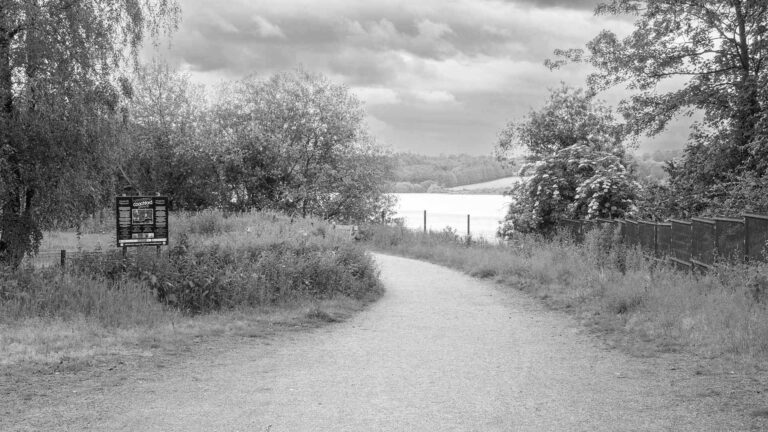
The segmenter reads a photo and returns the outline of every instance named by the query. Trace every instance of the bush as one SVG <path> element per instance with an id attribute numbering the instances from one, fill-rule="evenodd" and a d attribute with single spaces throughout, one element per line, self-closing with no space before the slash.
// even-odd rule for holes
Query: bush
<path id="1" fill-rule="evenodd" d="M 199 313 L 242 306 L 257 306 L 287 302 L 303 297 L 325 299 L 340 295 L 360 299 L 380 293 L 381 289 L 373 261 L 361 248 L 347 242 L 339 242 L 325 235 L 325 230 L 315 230 L 311 234 L 306 232 L 281 241 L 266 241 L 256 238 L 251 241 L 209 238 L 217 231 L 205 230 L 206 240 L 194 242 L 185 233 L 177 234 L 174 246 L 161 259 L 157 259 L 153 252 L 132 254 L 130 259 L 122 259 L 120 252 L 100 254 L 86 254 L 72 260 L 68 272 L 79 275 L 93 275 L 111 281 L 139 281 L 145 283 L 158 301 L 187 313 Z M 190 231 L 196 232 L 201 226 L 210 227 L 222 226 L 221 221 L 207 222 L 209 217 L 196 216 L 189 226 Z"/>
<path id="2" fill-rule="evenodd" d="M 8 317 L 85 317 L 108 323 L 123 318 L 110 318 L 129 315 L 162 313 L 163 308 L 193 314 L 225 309 L 286 303 L 298 299 L 328 299 L 339 295 L 364 300 L 374 298 L 382 292 L 374 262 L 362 248 L 350 242 L 321 221 L 306 219 L 295 220 L 273 213 L 240 214 L 225 218 L 219 211 L 177 216 L 173 223 L 172 246 L 158 258 L 154 248 L 135 248 L 125 258 L 119 250 L 94 253 L 72 254 L 64 271 L 27 268 L 0 276 L 0 319 Z"/>

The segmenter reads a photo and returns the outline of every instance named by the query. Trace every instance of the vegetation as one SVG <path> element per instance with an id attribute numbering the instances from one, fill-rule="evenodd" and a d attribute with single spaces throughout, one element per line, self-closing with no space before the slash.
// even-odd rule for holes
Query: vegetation
<path id="1" fill-rule="evenodd" d="M 644 256 L 639 249 L 626 248 L 611 229 L 591 231 L 582 245 L 575 244 L 563 233 L 548 239 L 534 235 L 518 235 L 507 244 L 470 243 L 450 232 L 425 234 L 396 227 L 378 225 L 364 228 L 365 239 L 376 249 L 450 266 L 477 277 L 494 280 L 511 289 L 521 290 L 543 301 L 550 306 L 573 314 L 591 328 L 602 333 L 609 342 L 639 354 L 679 351 L 693 352 L 708 357 L 730 356 L 747 361 L 763 362 L 768 351 L 768 309 L 765 296 L 768 288 L 764 264 L 749 267 L 720 265 L 704 275 L 682 272 Z"/>
<path id="2" fill-rule="evenodd" d="M 110 180 L 109 157 L 116 142 L 112 137 L 121 122 L 120 99 L 127 89 L 126 79 L 119 75 L 127 60 L 135 60 L 146 32 L 155 35 L 162 31 L 171 32 L 176 26 L 180 10 L 174 0 L 134 0 L 116 3 L 108 0 L 96 0 L 88 2 L 24 2 L 2 0 L 0 4 L 0 213 L 0 232 L 0 264 L 18 265 L 25 253 L 35 250 L 41 238 L 41 231 L 52 217 L 76 220 L 98 208 L 103 202 Z"/>
<path id="3" fill-rule="evenodd" d="M 345 304 L 348 311 L 380 296 L 382 289 L 372 260 L 361 248 L 335 232 L 331 226 L 317 219 L 295 220 L 273 213 L 260 213 L 224 218 L 220 212 L 204 212 L 174 219 L 174 247 L 161 259 L 156 259 L 153 249 L 149 254 L 135 253 L 125 260 L 116 253 L 85 254 L 69 260 L 65 272 L 57 268 L 42 269 L 30 267 L 4 271 L 0 290 L 0 363 L 33 359 L 54 360 L 73 353 L 68 350 L 57 351 L 55 347 L 36 345 L 36 340 L 48 340 L 44 333 L 61 335 L 60 347 L 72 343 L 80 349 L 92 347 L 78 345 L 78 340 L 91 341 L 89 335 L 95 327 L 115 340 L 111 350 L 120 350 L 157 331 L 171 337 L 176 323 L 185 323 L 203 333 L 209 330 L 205 324 L 212 313 L 219 317 L 216 325 L 221 325 L 229 316 L 239 318 L 252 313 L 254 321 L 277 311 L 295 311 L 292 319 L 299 320 L 324 315 L 327 320 L 336 319 L 323 309 L 324 305 Z M 43 351 L 50 359 L 38 356 Z"/>
<path id="4" fill-rule="evenodd" d="M 499 235 L 509 237 L 513 231 L 526 232 L 552 233 L 561 218 L 578 218 L 621 217 L 635 210 L 634 203 L 639 186 L 631 169 L 631 161 L 626 155 L 623 126 L 615 122 L 609 108 L 582 90 L 564 86 L 551 92 L 549 102 L 539 111 L 531 111 L 523 121 L 509 123 L 499 136 L 498 150 L 502 155 L 513 150 L 525 150 L 527 163 L 520 171 L 521 175 L 531 175 L 530 179 L 513 187 L 509 193 L 513 198 Z"/>
<path id="5" fill-rule="evenodd" d="M 210 116 L 204 87 L 190 83 L 188 76 L 176 72 L 161 63 L 156 62 L 139 66 L 131 83 L 131 95 L 125 101 L 125 112 L 129 119 L 124 126 L 119 153 L 116 161 L 117 171 L 113 173 L 120 193 L 125 186 L 129 192 L 152 194 L 159 192 L 170 195 L 176 209 L 197 210 L 221 206 L 227 195 L 227 188 L 220 178 L 221 154 L 205 143 L 211 142 Z"/>
<path id="6" fill-rule="evenodd" d="M 250 78 L 229 87 L 213 108 L 217 118 L 216 147 L 224 149 L 224 178 L 229 194 L 235 197 L 234 204 L 240 208 L 269 208 L 304 216 L 315 215 L 326 219 L 345 220 L 361 220 L 378 217 L 389 209 L 391 203 L 383 193 L 382 187 L 389 174 L 390 167 L 384 153 L 376 146 L 364 127 L 365 113 L 361 102 L 343 86 L 334 84 L 322 75 L 299 70 L 277 74 L 266 80 Z"/>
<path id="7" fill-rule="evenodd" d="M 167 194 L 176 210 L 197 210 L 213 208 L 232 210 L 271 210 L 338 221 L 361 221 L 386 216 L 394 202 L 383 190 L 392 169 L 387 156 L 365 132 L 363 105 L 343 87 L 322 76 L 300 70 L 277 74 L 263 81 L 252 77 L 222 87 L 213 104 L 208 103 L 202 87 L 191 84 L 187 76 L 158 63 L 138 68 L 135 78 L 121 80 L 121 94 L 113 93 L 112 106 L 104 116 L 104 123 L 88 122 L 80 129 L 67 105 L 54 101 L 50 109 L 62 116 L 60 124 L 48 117 L 43 128 L 27 129 L 16 138 L 25 142 L 38 132 L 46 134 L 48 144 L 28 142 L 25 148 L 41 154 L 24 156 L 18 170 L 31 176 L 25 186 L 9 177 L 0 181 L 0 188 L 10 194 L 2 214 L 6 223 L 1 226 L 0 261 L 17 267 L 25 254 L 37 250 L 43 229 L 78 226 L 84 217 L 110 205 L 115 194 Z M 69 130 L 74 134 L 71 145 L 84 154 L 79 158 L 60 142 Z M 9 162 L 22 154 L 15 150 L 7 154 Z M 55 166 L 46 171 L 48 157 Z M 39 198 L 45 189 L 46 200 Z"/>
<path id="8" fill-rule="evenodd" d="M 517 175 L 519 168 L 515 166 L 515 161 L 511 160 L 504 164 L 490 156 L 451 155 L 431 156 L 420 155 L 409 153 L 397 153 L 391 156 L 393 167 L 393 180 L 389 187 L 389 191 L 399 193 L 413 193 L 436 192 L 452 187 L 485 182 Z"/>
<path id="9" fill-rule="evenodd" d="M 766 150 L 766 71 L 763 67 L 768 48 L 764 41 L 768 30 L 768 3 L 761 1 L 733 1 L 611 0 L 597 7 L 596 14 L 628 15 L 636 18 L 635 31 L 620 40 L 613 32 L 603 31 L 587 45 L 588 54 L 580 49 L 555 51 L 560 59 L 547 62 L 552 67 L 560 67 L 568 61 L 589 63 L 597 70 L 587 79 L 590 89 L 597 91 L 624 83 L 634 93 L 619 105 L 619 109 L 627 121 L 627 129 L 634 133 L 658 134 L 676 116 L 703 113 L 703 120 L 694 124 L 684 158 L 669 165 L 669 185 L 655 185 L 650 197 L 641 203 L 644 212 L 679 217 L 718 213 L 737 213 L 741 211 L 768 211 L 768 203 L 765 199 L 768 154 Z M 668 91 L 659 91 L 666 83 L 681 83 Z"/>
<path id="10" fill-rule="evenodd" d="M 634 170 L 639 180 L 644 181 L 649 184 L 664 184 L 668 183 L 669 177 L 667 170 L 669 164 L 680 158 L 683 154 L 682 150 L 670 150 L 662 151 L 658 150 L 651 153 L 646 152 L 640 155 L 634 155 Z"/>

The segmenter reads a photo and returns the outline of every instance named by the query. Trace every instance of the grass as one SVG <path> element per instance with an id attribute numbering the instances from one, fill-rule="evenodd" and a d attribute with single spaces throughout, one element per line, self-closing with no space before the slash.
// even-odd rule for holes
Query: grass
<path id="1" fill-rule="evenodd" d="M 641 355 L 683 350 L 707 357 L 726 357 L 761 362 L 768 352 L 768 264 L 748 266 L 720 264 L 706 274 L 681 272 L 660 261 L 646 257 L 637 249 L 625 247 L 611 230 L 597 230 L 588 234 L 583 244 L 575 244 L 563 235 L 551 240 L 523 235 L 508 244 L 470 243 L 448 231 L 425 234 L 398 227 L 370 226 L 363 232 L 368 243 L 376 249 L 446 265 L 480 278 L 492 279 L 508 287 L 526 292 L 553 307 L 573 314 L 594 330 L 604 335 L 609 342 Z"/>
<path id="2" fill-rule="evenodd" d="M 80 361 L 97 356 L 133 354 L 175 346 L 199 337 L 259 337 L 283 329 L 299 328 L 342 320 L 379 296 L 382 290 L 372 258 L 325 222 L 308 219 L 294 220 L 276 213 L 255 213 L 228 217 L 216 212 L 177 215 L 171 221 L 172 237 L 161 258 L 156 257 L 154 248 L 132 249 L 127 260 L 111 243 L 105 227 L 92 226 L 78 235 L 70 232 L 47 233 L 43 247 L 72 250 L 102 249 L 98 254 L 72 255 L 63 270 L 57 266 L 45 267 L 31 258 L 23 269 L 0 273 L 0 365 L 11 366 L 32 362 L 52 364 L 68 359 Z"/>

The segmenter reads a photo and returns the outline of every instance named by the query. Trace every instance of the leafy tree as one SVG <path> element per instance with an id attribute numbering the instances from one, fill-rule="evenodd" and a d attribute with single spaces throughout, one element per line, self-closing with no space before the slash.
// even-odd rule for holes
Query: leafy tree
<path id="1" fill-rule="evenodd" d="M 768 147 L 766 106 L 768 77 L 763 66 L 768 50 L 768 3 L 763 0 L 614 0 L 598 6 L 596 14 L 630 15 L 636 18 L 634 32 L 622 39 L 612 32 L 605 30 L 587 44 L 587 53 L 580 49 L 557 50 L 558 60 L 548 62 L 550 67 L 557 68 L 569 61 L 590 63 L 597 70 L 587 79 L 591 89 L 600 90 L 624 83 L 634 94 L 619 106 L 632 132 L 654 134 L 663 130 L 671 119 L 679 115 L 690 115 L 698 111 L 704 113 L 704 120 L 695 127 L 685 161 L 676 166 L 676 175 L 671 178 L 671 188 L 679 195 L 702 197 L 701 201 L 687 203 L 685 211 L 701 211 L 711 202 L 705 197 L 717 195 L 720 186 L 744 175 L 763 177 L 768 169 Z M 662 92 L 668 82 L 674 89 Z"/>
<path id="2" fill-rule="evenodd" d="M 127 105 L 130 115 L 126 145 L 122 146 L 119 169 L 123 183 L 144 194 L 164 193 L 171 197 L 176 208 L 194 210 L 220 206 L 225 195 L 219 173 L 219 162 L 213 149 L 206 148 L 209 137 L 207 103 L 202 86 L 190 84 L 188 75 L 171 70 L 168 66 L 156 62 L 139 68 L 132 84 L 132 96 Z"/>
<path id="3" fill-rule="evenodd" d="M 500 231 L 501 236 L 509 236 L 513 231 L 550 233 L 562 218 L 595 218 L 622 217 L 634 210 L 634 200 L 639 186 L 635 180 L 622 143 L 623 127 L 614 121 L 610 109 L 582 90 L 563 86 L 551 92 L 549 101 L 540 111 L 531 111 L 523 121 L 509 123 L 499 136 L 498 151 L 502 155 L 510 151 L 522 149 L 527 152 L 527 161 L 519 175 L 529 175 L 530 179 L 513 187 L 509 193 L 513 198 L 506 219 Z"/>
<path id="4" fill-rule="evenodd" d="M 392 168 L 384 154 L 374 143 L 365 130 L 363 104 L 344 87 L 332 83 L 322 75 L 298 70 L 277 74 L 265 80 L 250 78 L 229 87 L 214 111 L 220 129 L 218 148 L 223 149 L 227 162 L 225 176 L 237 204 L 247 207 L 269 207 L 304 216 L 311 214 L 333 219 L 358 219 L 364 216 L 377 217 L 390 206 L 382 190 Z"/>
<path id="5" fill-rule="evenodd" d="M 17 267 L 25 253 L 35 250 L 41 238 L 41 228 L 53 219 L 76 220 L 102 203 L 109 180 L 108 146 L 115 141 L 115 125 L 120 121 L 119 108 L 121 93 L 128 88 L 115 78 L 128 59 L 135 58 L 147 30 L 153 35 L 174 29 L 179 10 L 174 0 L 129 0 L 118 2 L 107 0 L 72 1 L 68 0 L 0 0 L 0 165 L 2 169 L 0 176 L 0 228 L 2 235 L 0 246 L 0 262 Z"/>

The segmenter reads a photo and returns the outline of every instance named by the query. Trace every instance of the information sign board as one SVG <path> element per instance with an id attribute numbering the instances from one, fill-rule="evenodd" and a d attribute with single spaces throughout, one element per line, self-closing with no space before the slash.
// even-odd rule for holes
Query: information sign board
<path id="1" fill-rule="evenodd" d="M 116 238 L 118 247 L 137 246 L 160 246 L 168 244 L 168 198 L 163 196 L 122 196 L 116 198 L 116 225 L 117 233 Z"/>

